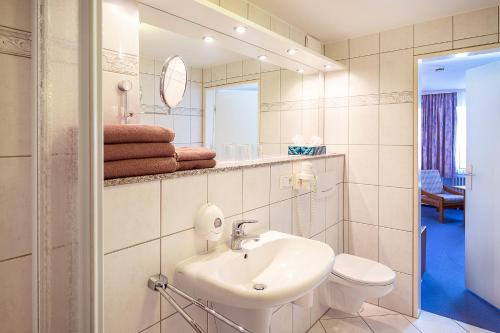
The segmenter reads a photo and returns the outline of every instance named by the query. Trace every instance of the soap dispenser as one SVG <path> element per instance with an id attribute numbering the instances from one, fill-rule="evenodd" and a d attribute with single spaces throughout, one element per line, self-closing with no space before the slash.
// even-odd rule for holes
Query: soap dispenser
<path id="1" fill-rule="evenodd" d="M 207 204 L 202 205 L 198 211 L 195 220 L 195 233 L 200 237 L 206 240 L 214 242 L 219 241 L 223 233 L 224 221 L 224 217 L 221 209 L 215 205 L 210 203 L 205 203 Z"/>

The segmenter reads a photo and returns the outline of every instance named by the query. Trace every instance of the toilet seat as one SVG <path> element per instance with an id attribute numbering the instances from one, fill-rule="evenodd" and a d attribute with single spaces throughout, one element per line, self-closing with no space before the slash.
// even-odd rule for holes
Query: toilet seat
<path id="1" fill-rule="evenodd" d="M 371 286 L 385 286 L 393 284 L 396 278 L 396 273 L 386 266 L 371 260 L 347 254 L 341 254 L 336 256 L 333 269 L 332 274 L 339 278 L 346 280 L 353 283 Z"/>

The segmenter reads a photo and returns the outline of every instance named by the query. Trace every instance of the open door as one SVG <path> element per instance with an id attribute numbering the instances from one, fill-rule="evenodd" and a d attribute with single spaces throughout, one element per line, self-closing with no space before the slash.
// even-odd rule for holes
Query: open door
<path id="1" fill-rule="evenodd" d="M 465 283 L 467 288 L 496 307 L 500 307 L 500 61 L 469 70 L 466 75 L 467 111 L 467 158 L 468 170 L 466 194 L 465 227 Z"/>

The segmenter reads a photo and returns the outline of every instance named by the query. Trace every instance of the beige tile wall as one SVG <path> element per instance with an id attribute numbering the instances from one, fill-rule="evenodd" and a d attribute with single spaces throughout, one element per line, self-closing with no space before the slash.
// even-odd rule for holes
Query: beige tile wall
<path id="1" fill-rule="evenodd" d="M 224 240 L 218 243 L 227 241 L 233 221 L 243 218 L 257 218 L 261 223 L 248 229 L 275 230 L 297 234 L 297 209 L 300 204 L 305 211 L 306 222 L 311 222 L 311 238 L 328 243 L 337 254 L 343 252 L 343 182 L 344 156 L 338 156 L 312 161 L 317 173 L 331 172 L 336 181 L 337 187 L 333 196 L 312 203 L 312 196 L 309 191 L 294 192 L 290 189 L 280 189 L 280 176 L 289 174 L 301 166 L 297 163 L 287 163 L 233 171 L 178 178 L 155 182 L 105 187 L 104 192 L 104 311 L 104 328 L 107 333 L 120 332 L 180 332 L 187 325 L 159 295 L 146 287 L 147 277 L 160 272 L 172 278 L 176 263 L 191 256 L 212 250 L 217 244 L 199 239 L 194 230 L 194 216 L 201 205 L 207 202 L 214 203 L 222 209 L 225 215 Z M 311 310 L 290 304 L 275 310 L 273 318 L 273 332 L 288 327 L 284 332 L 304 333 L 327 310 L 316 302 Z M 209 327 L 209 332 L 215 333 L 213 319 L 197 308 L 188 307 L 186 302 L 181 302 L 204 327 Z M 310 212 L 312 207 L 317 207 L 314 213 Z M 118 276 L 121 283 L 116 283 Z"/>
<path id="2" fill-rule="evenodd" d="M 349 40 L 325 45 L 326 55 L 345 65 L 343 70 L 325 74 L 325 141 L 331 149 L 338 152 L 343 151 L 347 154 L 346 194 L 344 218 L 349 221 L 346 230 L 347 249 L 351 253 L 376 260 L 389 266 L 397 272 L 396 291 L 378 300 L 372 300 L 377 304 L 410 315 L 415 314 L 414 299 L 416 290 L 413 257 L 413 200 L 414 150 L 417 146 L 414 137 L 413 91 L 415 87 L 413 69 L 415 55 L 479 45 L 499 43 L 499 7 L 495 7 L 421 23 Z"/>
<path id="3" fill-rule="evenodd" d="M 172 128 L 176 134 L 173 144 L 184 146 L 199 146 L 203 143 L 202 130 L 203 123 L 202 120 L 202 69 L 198 68 L 189 68 L 187 85 L 185 94 L 180 104 L 171 110 L 169 114 L 154 114 L 133 116 L 135 117 L 131 121 L 143 124 L 150 124 Z M 163 112 L 167 113 L 167 109 L 161 100 L 159 95 L 160 75 L 165 58 L 159 59 L 150 58 L 141 55 L 140 60 L 139 72 L 140 96 L 140 103 L 141 111 L 152 112 Z"/>
<path id="4" fill-rule="evenodd" d="M 0 78 L 0 108 L 2 112 L 0 123 L 0 292 L 0 317 L 9 320 L 2 320 L 2 331 L 15 332 L 31 332 L 31 315 L 32 247 L 32 218 L 31 214 L 32 190 L 32 108 L 30 76 L 32 63 L 31 54 L 31 0 L 5 0 L 0 3 L 0 41 Z"/>
<path id="5" fill-rule="evenodd" d="M 260 104 L 260 142 L 263 146 L 264 155 L 287 155 L 288 144 L 292 143 L 292 137 L 298 134 L 302 134 L 307 142 L 313 136 L 323 136 L 323 74 L 305 75 L 278 67 L 268 63 L 250 59 L 217 66 L 203 70 L 203 86 L 207 88 L 222 85 L 256 80 L 259 84 Z"/>

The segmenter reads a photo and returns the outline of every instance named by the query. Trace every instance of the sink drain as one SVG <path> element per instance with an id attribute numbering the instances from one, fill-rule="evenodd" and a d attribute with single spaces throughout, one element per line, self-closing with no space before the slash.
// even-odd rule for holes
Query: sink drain
<path id="1" fill-rule="evenodd" d="M 265 289 L 266 289 L 266 285 L 265 284 L 261 284 L 257 283 L 258 284 L 254 284 L 253 288 L 256 290 L 261 291 Z"/>

